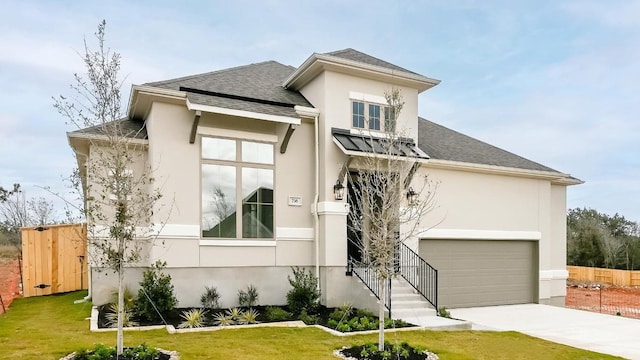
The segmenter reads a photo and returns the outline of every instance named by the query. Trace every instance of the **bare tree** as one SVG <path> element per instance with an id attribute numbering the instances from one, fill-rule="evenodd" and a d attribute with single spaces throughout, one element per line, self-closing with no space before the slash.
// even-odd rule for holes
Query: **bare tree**
<path id="1" fill-rule="evenodd" d="M 123 354 L 124 279 L 126 266 L 143 260 L 143 250 L 153 238 L 152 211 L 161 194 L 153 186 L 152 172 L 146 157 L 146 144 L 138 138 L 142 127 L 131 128 L 129 119 L 123 118 L 124 113 L 121 108 L 120 54 L 105 47 L 105 33 L 106 21 L 101 21 L 95 35 L 98 42 L 96 50 L 91 50 L 85 39 L 82 57 L 86 70 L 84 74 L 74 74 L 75 83 L 71 85 L 73 96 L 69 98 L 62 95 L 54 99 L 54 108 L 78 129 L 91 130 L 83 140 L 88 142 L 90 156 L 75 178 L 76 184 L 82 183 L 83 213 L 87 221 L 87 233 L 90 254 L 95 266 L 113 270 L 118 276 L 118 293 L 117 354 Z"/>
<path id="2" fill-rule="evenodd" d="M 20 249 L 21 245 L 20 228 L 26 226 L 30 225 L 30 218 L 25 195 L 21 188 L 20 184 L 14 184 L 12 188 L 6 189 L 0 186 L 0 221 L 6 238 L 10 244 Z"/>
<path id="3" fill-rule="evenodd" d="M 379 307 L 379 350 L 384 351 L 384 317 L 386 293 L 386 284 L 395 274 L 394 268 L 397 248 L 402 243 L 417 236 L 421 228 L 424 217 L 436 207 L 435 197 L 438 184 L 426 175 L 415 175 L 420 161 L 404 151 L 409 140 L 396 131 L 396 121 L 404 104 L 400 91 L 394 88 L 384 94 L 388 104 L 384 137 L 374 138 L 370 135 L 362 134 L 363 140 L 371 144 L 372 152 L 360 157 L 352 163 L 357 170 L 348 176 L 352 209 L 349 214 L 349 233 L 356 237 L 354 245 L 360 250 L 363 263 L 373 270 L 378 281 Z"/>
<path id="4" fill-rule="evenodd" d="M 37 226 L 52 224 L 57 223 L 55 207 L 53 203 L 43 197 L 37 198 L 32 198 L 27 201 L 28 210 L 31 215 L 31 221 L 33 225 L 39 225 Z"/>

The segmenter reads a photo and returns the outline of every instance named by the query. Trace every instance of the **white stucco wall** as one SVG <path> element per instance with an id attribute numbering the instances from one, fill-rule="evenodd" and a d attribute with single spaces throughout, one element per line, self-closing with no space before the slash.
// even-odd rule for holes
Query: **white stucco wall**
<path id="1" fill-rule="evenodd" d="M 436 197 L 438 208 L 428 215 L 425 227 L 427 231 L 420 235 L 424 238 L 504 240 L 525 241 L 534 240 L 538 242 L 539 266 L 539 300 L 544 303 L 558 303 L 554 298 L 565 297 L 566 263 L 566 186 L 553 185 L 547 180 L 442 169 L 429 168 L 428 165 L 417 174 L 426 174 L 439 185 Z"/>

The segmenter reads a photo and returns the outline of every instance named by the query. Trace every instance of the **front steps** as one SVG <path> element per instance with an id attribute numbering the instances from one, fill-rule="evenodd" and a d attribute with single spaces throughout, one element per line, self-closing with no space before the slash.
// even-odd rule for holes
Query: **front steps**
<path id="1" fill-rule="evenodd" d="M 391 288 L 391 303 L 392 317 L 396 319 L 401 319 L 405 321 L 412 322 L 405 319 L 410 318 L 436 316 L 436 310 L 424 299 L 415 290 L 415 289 L 402 278 L 397 277 L 392 279 Z"/>

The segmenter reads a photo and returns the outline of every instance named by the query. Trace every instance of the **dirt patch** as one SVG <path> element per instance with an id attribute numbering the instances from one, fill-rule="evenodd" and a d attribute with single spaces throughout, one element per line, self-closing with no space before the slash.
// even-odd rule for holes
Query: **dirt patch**
<path id="1" fill-rule="evenodd" d="M 13 300 L 15 298 L 20 296 L 20 291 L 19 287 L 20 281 L 20 277 L 19 260 L 0 259 L 0 294 L 2 301 L 0 305 L 0 314 L 4 312 L 9 306 Z M 3 309 L 2 303 L 4 307 Z"/>
<path id="2" fill-rule="evenodd" d="M 580 282 L 568 281 L 567 286 L 566 307 L 571 308 L 622 316 L 632 318 L 640 319 L 640 287 L 622 287 L 603 284 Z"/>

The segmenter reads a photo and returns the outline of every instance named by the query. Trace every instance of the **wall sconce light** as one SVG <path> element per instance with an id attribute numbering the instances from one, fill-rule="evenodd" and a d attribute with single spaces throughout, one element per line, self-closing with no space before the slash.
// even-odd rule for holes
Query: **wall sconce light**
<path id="1" fill-rule="evenodd" d="M 415 190 L 411 187 L 409 187 L 407 191 L 406 197 L 409 204 L 410 205 L 414 205 L 417 203 L 418 199 L 418 193 L 414 191 Z"/>
<path id="2" fill-rule="evenodd" d="M 344 196 L 344 187 L 338 179 L 333 187 L 334 194 L 335 200 L 343 200 Z"/>

